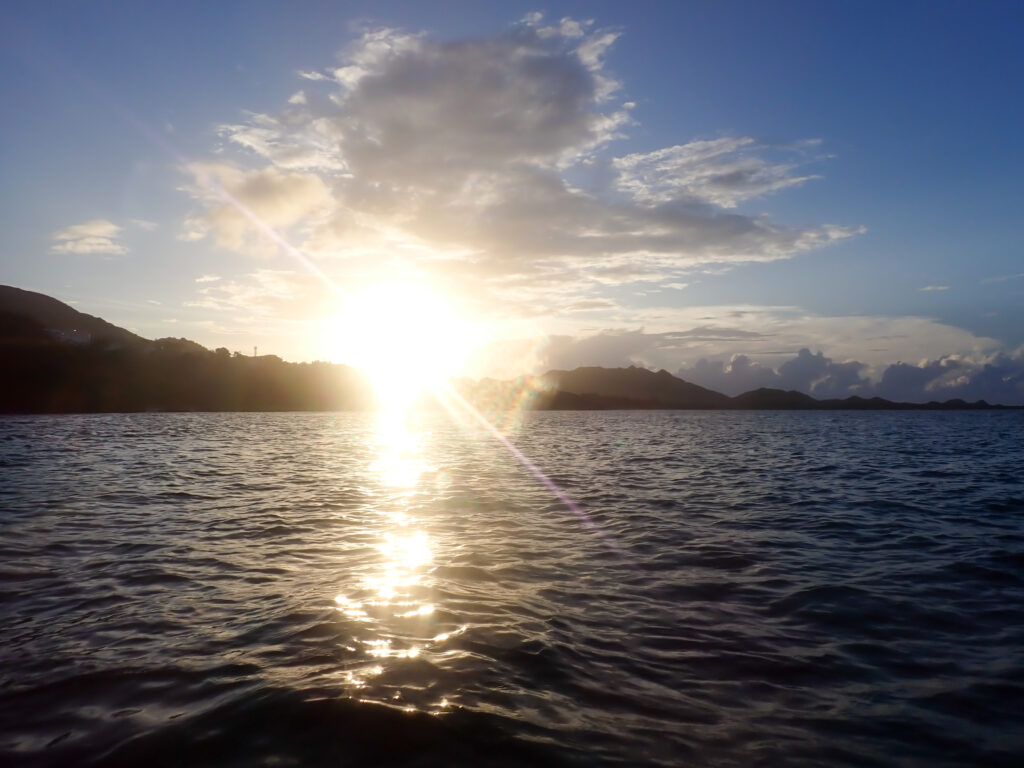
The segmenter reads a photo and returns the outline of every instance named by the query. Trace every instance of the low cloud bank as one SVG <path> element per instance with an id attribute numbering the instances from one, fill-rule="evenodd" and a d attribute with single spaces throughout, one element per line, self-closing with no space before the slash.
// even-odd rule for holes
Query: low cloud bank
<path id="1" fill-rule="evenodd" d="M 944 401 L 957 398 L 970 402 L 984 400 L 992 404 L 1024 405 L 1024 345 L 1012 352 L 983 350 L 971 353 L 931 355 L 916 363 L 889 363 L 875 356 L 870 362 L 854 359 L 834 359 L 821 351 L 813 352 L 806 347 L 778 363 L 791 337 L 799 333 L 813 337 L 815 328 L 801 325 L 782 329 L 778 324 L 764 323 L 762 332 L 711 323 L 682 331 L 650 333 L 640 329 L 630 331 L 608 330 L 585 336 L 550 336 L 536 351 L 530 366 L 536 370 L 570 370 L 580 366 L 627 367 L 631 365 L 673 371 L 682 379 L 733 397 L 760 387 L 799 391 L 820 399 L 879 396 L 893 401 L 914 402 Z M 754 355 L 735 354 L 728 360 L 716 355 L 717 350 L 731 348 L 763 349 Z M 967 338 L 979 345 L 996 340 Z M 896 349 L 908 346 L 902 343 L 889 351 L 896 357 Z"/>
<path id="2" fill-rule="evenodd" d="M 801 391 L 817 398 L 843 398 L 854 395 L 865 397 L 877 396 L 896 401 L 916 402 L 941 401 L 958 398 L 971 402 L 981 399 L 993 403 L 1024 406 L 1024 346 L 1009 354 L 1002 352 L 976 358 L 952 355 L 915 364 L 900 362 L 885 367 L 877 380 L 868 379 L 869 365 L 856 361 L 837 362 L 820 352 L 812 353 L 806 347 L 776 368 L 756 362 L 744 355 L 736 355 L 728 362 L 700 359 L 691 366 L 680 367 L 676 375 L 688 381 L 732 396 L 762 387 Z"/>

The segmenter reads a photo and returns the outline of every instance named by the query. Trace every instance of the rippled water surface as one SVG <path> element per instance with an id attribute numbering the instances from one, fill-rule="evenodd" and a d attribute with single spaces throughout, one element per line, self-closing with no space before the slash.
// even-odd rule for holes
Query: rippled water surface
<path id="1" fill-rule="evenodd" d="M 773 766 L 778 765 L 1017 765 L 1024 744 L 1024 413 L 565 412 L 529 414 L 506 430 L 507 444 L 486 430 L 437 415 L 401 422 L 366 414 L 157 414 L 5 418 L 0 422 L 0 763 L 7 765 L 599 765 Z"/>

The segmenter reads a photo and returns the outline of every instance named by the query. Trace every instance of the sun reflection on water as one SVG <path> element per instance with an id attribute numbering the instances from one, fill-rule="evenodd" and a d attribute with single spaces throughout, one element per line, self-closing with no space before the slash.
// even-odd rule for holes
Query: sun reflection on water
<path id="1" fill-rule="evenodd" d="M 343 646 L 354 656 L 343 676 L 345 686 L 362 700 L 391 705 L 401 699 L 403 708 L 411 707 L 436 712 L 451 707 L 457 692 L 446 691 L 443 698 L 435 691 L 429 701 L 412 702 L 423 683 L 414 676 L 423 674 L 422 667 L 402 667 L 412 661 L 420 662 L 437 653 L 440 646 L 466 630 L 466 626 L 453 627 L 450 615 L 440 616 L 431 571 L 435 564 L 435 546 L 425 522 L 420 516 L 434 484 L 429 479 L 439 471 L 427 461 L 426 431 L 409 427 L 408 415 L 397 411 L 380 413 L 373 436 L 374 454 L 368 470 L 375 501 L 368 511 L 367 524 L 377 540 L 365 563 L 345 581 L 355 588 L 334 597 L 335 608 L 349 625 L 351 640 Z"/>
<path id="2" fill-rule="evenodd" d="M 423 458 L 422 436 L 409 429 L 406 412 L 399 410 L 382 410 L 378 416 L 374 438 L 377 455 L 370 468 L 371 472 L 385 488 L 414 490 L 425 472 L 434 470 Z M 403 510 L 389 510 L 396 518 L 401 519 L 404 515 Z"/>

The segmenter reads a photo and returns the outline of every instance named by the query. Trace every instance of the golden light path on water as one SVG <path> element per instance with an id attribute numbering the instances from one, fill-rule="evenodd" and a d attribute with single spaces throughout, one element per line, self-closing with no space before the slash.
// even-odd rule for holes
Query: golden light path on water
<path id="1" fill-rule="evenodd" d="M 407 410 L 422 384 L 431 390 L 448 414 L 461 423 L 482 426 L 524 467 L 593 533 L 599 536 L 616 555 L 628 562 L 629 558 L 607 534 L 595 525 L 586 513 L 502 433 L 492 422 L 456 392 L 446 381 L 466 356 L 471 345 L 480 341 L 479 328 L 466 332 L 465 323 L 452 314 L 449 307 L 435 295 L 403 282 L 383 282 L 354 294 L 347 291 L 277 231 L 226 189 L 219 179 L 199 165 L 190 163 L 145 123 L 129 113 L 128 118 L 151 140 L 195 173 L 197 182 L 238 213 L 300 266 L 323 282 L 346 306 L 341 318 L 355 321 L 346 330 L 363 325 L 362 341 L 347 353 L 361 359 L 351 360 L 367 370 L 384 406 L 377 428 L 378 458 L 371 468 L 385 487 L 405 489 L 404 502 L 382 511 L 393 529 L 383 535 L 379 548 L 383 558 L 379 574 L 365 578 L 362 585 L 372 596 L 355 599 L 340 593 L 335 598 L 337 609 L 351 619 L 372 623 L 370 609 L 398 607 L 407 609 L 395 618 L 422 619 L 433 614 L 433 605 L 412 600 L 412 587 L 422 586 L 425 570 L 432 560 L 429 538 L 405 508 L 425 468 L 419 443 L 405 426 Z M 380 659 L 418 657 L 423 646 L 394 647 L 391 638 L 363 639 L 368 655 Z M 383 674 L 381 663 L 346 672 L 350 684 L 358 689 L 366 685 L 366 678 Z M 420 385 L 394 387 L 407 372 L 409 356 L 426 376 Z M 418 332 L 410 340 L 407 326 L 401 321 L 411 308 L 416 316 Z M 436 634 L 426 645 L 440 643 L 467 630 L 464 625 L 455 631 Z M 448 354 L 441 356 L 440 338 L 458 342 L 447 346 Z M 384 312 L 370 310 L 383 299 Z M 437 712 L 450 705 L 447 699 L 440 700 Z M 404 356 L 406 364 L 396 365 Z"/>
<path id="2" fill-rule="evenodd" d="M 457 429 L 489 435 L 539 484 L 578 518 L 579 522 L 627 564 L 632 561 L 603 530 L 493 423 L 448 386 L 434 387 L 432 392 L 443 409 L 424 418 L 408 407 L 385 408 L 376 415 L 372 438 L 372 458 L 366 469 L 374 494 L 362 538 L 372 538 L 373 555 L 368 566 L 364 557 L 345 580 L 349 590 L 334 595 L 335 609 L 353 624 L 352 644 L 345 649 L 361 660 L 344 671 L 346 685 L 357 700 L 440 714 L 459 701 L 459 690 L 439 688 L 432 699 L 422 690 L 423 676 L 432 677 L 438 665 L 447 666 L 461 651 L 446 642 L 468 631 L 448 606 L 435 604 L 445 588 L 433 577 L 434 568 L 447 566 L 442 553 L 452 554 L 460 545 L 450 540 L 435 541 L 429 526 L 432 512 L 424 519 L 418 514 L 434 508 L 444 485 L 445 471 L 434 463 L 439 459 L 428 427 L 437 419 L 446 420 Z M 439 532 L 445 530 L 446 520 L 439 520 Z M 444 515 L 457 514 L 456 510 L 446 509 Z"/>
<path id="3" fill-rule="evenodd" d="M 377 414 L 374 432 L 374 457 L 368 468 L 370 477 L 379 489 L 379 502 L 372 512 L 379 517 L 374 526 L 376 556 L 374 565 L 360 575 L 356 594 L 337 594 L 334 599 L 337 611 L 361 626 L 355 644 L 347 649 L 365 657 L 369 661 L 345 673 L 345 683 L 357 693 L 370 688 L 370 679 L 383 675 L 389 666 L 418 658 L 422 653 L 437 653 L 444 642 L 466 631 L 464 625 L 444 632 L 429 633 L 436 605 L 430 600 L 431 589 L 430 570 L 434 563 L 432 539 L 424 521 L 415 515 L 415 505 L 424 476 L 435 474 L 437 468 L 427 461 L 424 433 L 410 429 L 405 409 L 386 409 Z M 451 706 L 448 698 L 442 697 L 426 709 L 436 714 Z M 372 698 L 359 698 L 366 703 L 402 704 L 399 690 L 386 702 Z M 417 707 L 403 706 L 409 712 Z"/>

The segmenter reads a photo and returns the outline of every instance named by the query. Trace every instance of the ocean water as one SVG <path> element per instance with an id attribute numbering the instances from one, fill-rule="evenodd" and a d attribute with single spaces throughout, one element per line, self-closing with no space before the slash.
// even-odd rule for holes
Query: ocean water
<path id="1" fill-rule="evenodd" d="M 1020 765 L 1024 745 L 1024 412 L 553 412 L 526 414 L 497 435 L 470 421 L 437 415 L 398 420 L 367 414 L 149 414 L 3 418 L 0 422 L 0 765 L 285 766 L 911 766 Z"/>

